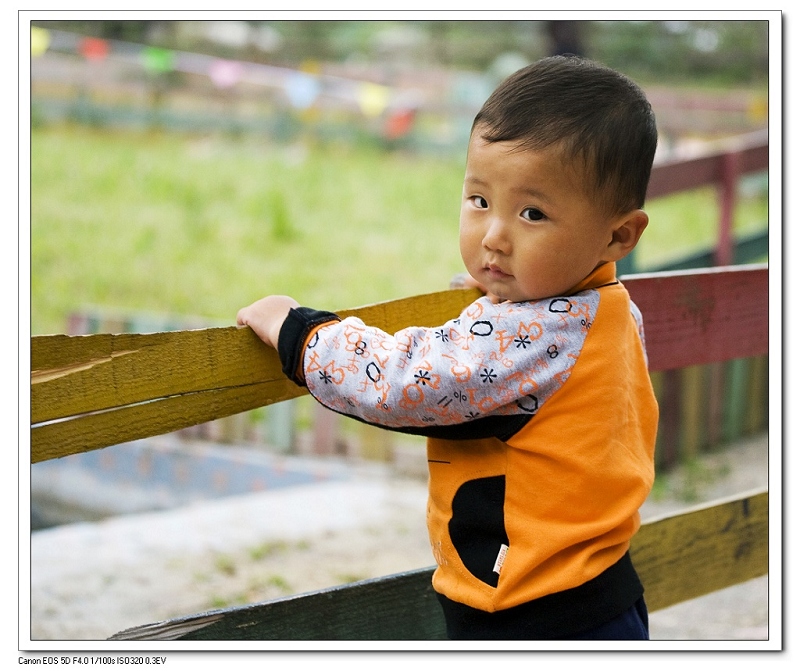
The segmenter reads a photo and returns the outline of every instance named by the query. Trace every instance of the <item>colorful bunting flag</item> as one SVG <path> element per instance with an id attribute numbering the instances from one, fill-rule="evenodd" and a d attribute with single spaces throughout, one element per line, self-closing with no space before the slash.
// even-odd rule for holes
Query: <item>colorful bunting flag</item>
<path id="1" fill-rule="evenodd" d="M 142 56 L 144 67 L 154 73 L 165 73 L 173 70 L 174 62 L 174 53 L 166 49 L 154 47 L 147 47 L 142 51 Z"/>
<path id="2" fill-rule="evenodd" d="M 184 54 L 178 54 L 168 49 L 152 46 L 124 45 L 123 53 L 138 53 L 141 64 L 148 71 L 155 74 L 170 72 L 177 68 L 190 72 L 205 72 L 216 87 L 229 88 L 246 79 L 281 87 L 291 105 L 306 115 L 312 113 L 319 97 L 324 93 L 340 99 L 349 99 L 357 104 L 362 113 L 369 118 L 377 118 L 386 113 L 394 97 L 391 87 L 370 82 L 360 82 L 337 77 L 325 77 L 318 63 L 310 61 L 303 64 L 302 69 L 293 71 L 262 65 L 246 64 L 236 60 L 213 59 L 209 65 L 209 58 Z M 75 50 L 89 61 L 102 61 L 111 55 L 111 42 L 102 38 L 74 35 L 72 40 L 60 40 L 58 50 Z M 398 138 L 409 133 L 415 120 L 413 107 L 403 105 L 387 119 L 384 131 L 387 137 Z M 54 40 L 61 35 L 60 31 L 51 31 L 32 26 L 31 31 L 31 57 L 40 56 L 53 47 Z"/>
<path id="3" fill-rule="evenodd" d="M 396 140 L 402 138 L 410 132 L 413 126 L 416 116 L 416 109 L 402 109 L 394 111 L 388 118 L 384 127 L 384 132 L 387 139 L 392 140 Z"/>
<path id="4" fill-rule="evenodd" d="M 46 52 L 50 44 L 50 33 L 45 29 L 35 27 L 31 27 L 31 31 L 30 35 L 31 39 L 31 53 L 32 57 L 36 57 L 40 56 Z"/>
<path id="5" fill-rule="evenodd" d="M 100 38 L 90 37 L 85 37 L 80 41 L 78 49 L 79 53 L 84 56 L 87 60 L 94 61 L 101 61 L 106 58 L 110 50 L 110 44 L 105 40 Z"/>
<path id="6" fill-rule="evenodd" d="M 235 85 L 241 78 L 243 70 L 243 66 L 240 62 L 224 60 L 214 60 L 209 67 L 209 76 L 212 82 L 219 88 L 229 88 Z"/>
<path id="7" fill-rule="evenodd" d="M 285 91 L 290 102 L 294 107 L 302 110 L 310 107 L 316 99 L 320 90 L 320 85 L 317 77 L 301 72 L 294 72 L 286 81 L 286 86 Z"/>
<path id="8" fill-rule="evenodd" d="M 388 104 L 390 91 L 388 87 L 368 82 L 360 85 L 358 92 L 358 102 L 361 109 L 365 116 L 372 118 L 380 116 L 385 110 Z"/>

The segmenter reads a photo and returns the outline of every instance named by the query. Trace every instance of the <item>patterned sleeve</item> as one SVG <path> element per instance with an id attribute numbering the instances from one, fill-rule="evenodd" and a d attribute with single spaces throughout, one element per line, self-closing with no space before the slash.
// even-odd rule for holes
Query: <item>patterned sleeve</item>
<path id="1" fill-rule="evenodd" d="M 493 304 L 485 297 L 468 306 L 459 317 L 435 328 L 410 327 L 391 335 L 353 318 L 323 324 L 311 335 L 301 359 L 304 379 L 311 394 L 331 410 L 388 428 L 426 435 L 440 435 L 469 437 L 513 435 L 568 378 L 597 310 L 600 295 L 594 290 L 574 296 L 533 302 Z"/>

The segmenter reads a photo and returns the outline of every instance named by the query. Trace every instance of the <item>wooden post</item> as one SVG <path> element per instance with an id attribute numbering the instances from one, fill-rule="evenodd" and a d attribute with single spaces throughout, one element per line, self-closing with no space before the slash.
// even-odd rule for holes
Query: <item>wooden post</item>
<path id="1" fill-rule="evenodd" d="M 742 436 L 745 423 L 747 380 L 747 373 L 748 359 L 740 358 L 728 362 L 728 380 L 726 400 L 725 435 L 726 442 L 734 441 Z"/>
<path id="2" fill-rule="evenodd" d="M 680 459 L 694 459 L 704 446 L 706 441 L 705 420 L 707 413 L 705 374 L 706 366 L 696 365 L 681 370 L 680 412 L 681 420 L 680 426 L 681 434 Z"/>
<path id="3" fill-rule="evenodd" d="M 720 218 L 718 228 L 718 239 L 714 259 L 716 266 L 733 265 L 735 243 L 733 232 L 733 218 L 735 209 L 741 158 L 739 152 L 733 151 L 722 155 L 721 172 L 721 181 L 719 186 L 720 208 Z M 732 440 L 730 418 L 724 428 L 719 421 L 724 413 L 723 406 L 730 391 L 725 388 L 726 366 L 714 366 L 711 370 L 711 394 L 718 394 L 716 397 L 712 396 L 711 407 L 712 415 L 710 428 L 709 443 L 713 445 L 725 440 Z"/>
<path id="4" fill-rule="evenodd" d="M 276 451 L 283 454 L 289 453 L 293 450 L 295 437 L 296 402 L 290 400 L 265 407 L 266 417 L 264 424 L 267 444 Z"/>
<path id="5" fill-rule="evenodd" d="M 724 410 L 726 367 L 725 362 L 716 362 L 709 365 L 709 387 L 708 400 L 709 404 L 707 433 L 708 437 L 708 447 L 713 449 L 723 441 L 724 431 L 723 425 L 724 421 Z"/>
<path id="6" fill-rule="evenodd" d="M 339 415 L 319 404 L 315 404 L 313 412 L 313 444 L 312 448 L 315 455 L 329 456 L 336 453 L 336 444 L 339 422 Z"/>
<path id="7" fill-rule="evenodd" d="M 358 432 L 359 436 L 359 453 L 362 458 L 373 461 L 388 462 L 392 460 L 393 454 L 393 433 L 382 428 L 360 423 Z"/>
<path id="8" fill-rule="evenodd" d="M 680 369 L 666 370 L 663 376 L 662 397 L 660 403 L 660 412 L 658 433 L 660 437 L 659 444 L 663 466 L 671 469 L 679 460 L 679 442 L 681 430 L 680 396 L 681 386 L 681 374 Z"/>
<path id="9" fill-rule="evenodd" d="M 747 393 L 747 407 L 745 429 L 748 434 L 753 434 L 767 427 L 769 386 L 768 387 L 768 356 L 762 356 L 751 359 L 751 375 Z"/>
<path id="10" fill-rule="evenodd" d="M 734 256 L 733 219 L 735 208 L 739 174 L 741 161 L 739 152 L 733 151 L 723 155 L 721 167 L 721 181 L 719 189 L 720 197 L 720 216 L 718 236 L 718 242 L 715 254 L 715 262 L 717 266 L 732 265 Z"/>

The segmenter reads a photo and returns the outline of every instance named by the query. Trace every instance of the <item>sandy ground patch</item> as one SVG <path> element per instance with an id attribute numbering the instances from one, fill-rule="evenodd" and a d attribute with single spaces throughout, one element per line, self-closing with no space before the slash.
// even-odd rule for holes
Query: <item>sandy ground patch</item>
<path id="1" fill-rule="evenodd" d="M 120 516 L 99 522 L 66 525 L 32 533 L 30 557 L 30 636 L 35 641 L 104 640 L 123 629 L 226 606 L 256 602 L 359 580 L 433 565 L 424 524 L 426 485 L 419 478 L 399 477 L 392 470 L 369 467 L 351 481 L 314 484 L 208 502 L 168 511 Z M 651 614 L 651 635 L 655 640 L 761 640 L 768 638 L 767 577 Z M 644 520 L 691 504 L 767 485 L 767 438 L 760 436 L 672 473 L 642 510 Z"/>

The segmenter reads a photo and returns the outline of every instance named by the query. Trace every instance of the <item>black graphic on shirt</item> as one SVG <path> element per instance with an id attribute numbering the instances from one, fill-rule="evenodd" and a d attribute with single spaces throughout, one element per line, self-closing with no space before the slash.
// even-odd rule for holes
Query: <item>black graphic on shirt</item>
<path id="1" fill-rule="evenodd" d="M 453 515 L 449 523 L 450 538 L 464 565 L 475 577 L 493 587 L 497 587 L 499 576 L 493 569 L 502 545 L 508 546 L 509 542 L 504 523 L 505 476 L 500 475 L 472 480 L 461 485 L 455 495 L 452 504 Z"/>

